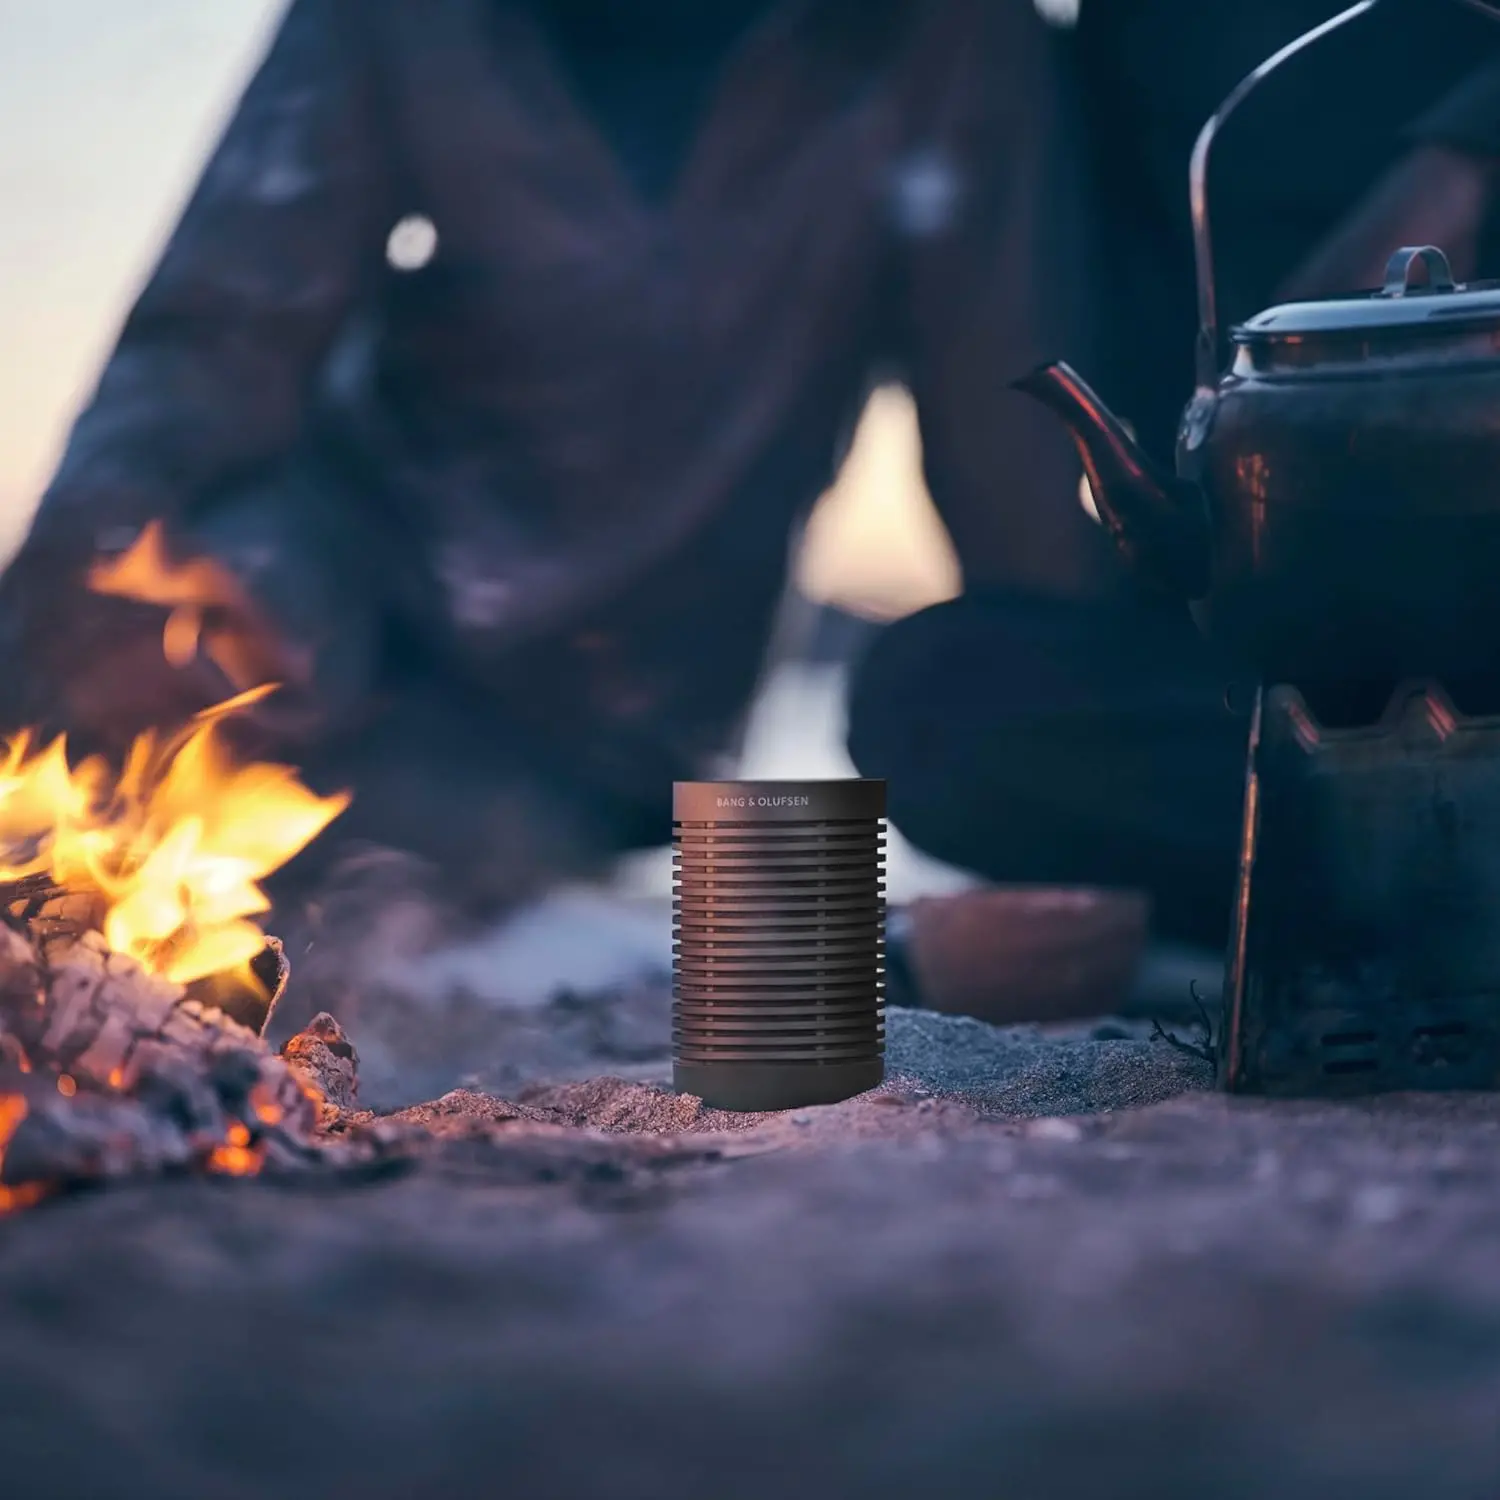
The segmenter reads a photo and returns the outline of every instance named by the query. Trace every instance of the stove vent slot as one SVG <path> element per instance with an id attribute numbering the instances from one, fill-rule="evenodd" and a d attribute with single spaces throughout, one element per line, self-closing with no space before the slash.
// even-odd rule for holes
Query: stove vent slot
<path id="1" fill-rule="evenodd" d="M 1324 1049 L 1367 1046 L 1373 1046 L 1378 1039 L 1376 1031 L 1350 1031 L 1325 1034 L 1321 1040 Z"/>
<path id="2" fill-rule="evenodd" d="M 1327 1076 L 1343 1076 L 1377 1072 L 1380 1065 L 1378 1056 L 1373 1055 L 1378 1041 L 1378 1034 L 1371 1030 L 1351 1030 L 1327 1033 L 1320 1040 L 1325 1056 L 1321 1071 Z"/>

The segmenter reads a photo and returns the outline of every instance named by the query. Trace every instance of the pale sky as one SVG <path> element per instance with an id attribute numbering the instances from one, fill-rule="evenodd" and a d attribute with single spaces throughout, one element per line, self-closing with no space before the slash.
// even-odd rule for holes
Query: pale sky
<path id="1" fill-rule="evenodd" d="M 149 268 L 227 112 L 263 48 L 285 0 L 0 0 L 0 549 L 8 551 L 46 483 L 72 416 L 91 386 L 134 291 Z"/>
<path id="2" fill-rule="evenodd" d="M 0 559 L 10 553 L 49 478 L 70 423 L 93 383 L 133 295 L 150 268 L 226 117 L 267 43 L 287 0 L 0 0 Z M 811 593 L 879 613 L 896 613 L 951 593 L 958 586 L 955 565 L 921 484 L 915 416 L 902 393 L 886 393 L 869 410 L 845 476 L 817 517 L 800 572 Z"/>

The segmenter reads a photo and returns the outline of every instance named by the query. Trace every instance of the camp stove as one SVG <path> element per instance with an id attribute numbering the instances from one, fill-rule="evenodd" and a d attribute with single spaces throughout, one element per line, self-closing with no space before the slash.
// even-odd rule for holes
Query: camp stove
<path id="1" fill-rule="evenodd" d="M 1231 1090 L 1297 1095 L 1500 1085 L 1500 512 L 1500 283 L 1459 285 L 1439 247 L 1396 247 L 1380 289 L 1270 308 L 1230 331 L 1228 369 L 1218 313 L 1207 189 L 1208 154 L 1222 125 L 1261 80 L 1325 35 L 1369 13 L 1380 0 L 1361 0 L 1262 63 L 1231 95 L 1198 137 L 1190 177 L 1200 318 L 1196 389 L 1179 428 L 1175 474 L 1159 469 L 1091 388 L 1065 363 L 1046 364 L 1018 384 L 1062 416 L 1077 443 L 1101 520 L 1146 587 L 1187 600 L 1199 627 L 1258 688 L 1252 720 L 1243 839 L 1219 1045 L 1220 1081 Z"/>
<path id="2" fill-rule="evenodd" d="M 1399 688 L 1371 723 L 1328 725 L 1298 689 L 1280 684 L 1260 691 L 1252 717 L 1242 844 L 1218 1049 L 1221 1081 L 1230 1090 L 1283 1095 L 1347 1094 L 1396 1089 L 1493 1088 L 1500 1082 L 1500 715 L 1466 716 L 1437 682 L 1411 682 Z"/>

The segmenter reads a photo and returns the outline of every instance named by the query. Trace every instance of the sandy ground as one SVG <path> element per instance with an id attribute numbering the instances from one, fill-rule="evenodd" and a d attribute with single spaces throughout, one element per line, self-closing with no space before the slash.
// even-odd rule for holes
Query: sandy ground
<path id="1" fill-rule="evenodd" d="M 1336 1107 L 1230 1100 L 1212 1091 L 1210 1068 L 1129 1019 L 1042 1030 L 892 1010 L 885 1087 L 846 1104 L 768 1116 L 726 1115 L 670 1093 L 663 867 L 648 857 L 604 885 L 561 893 L 480 941 L 316 1002 L 336 1010 L 362 1051 L 363 1104 L 426 1126 L 429 1147 L 402 1170 L 358 1178 L 158 1182 L 65 1198 L 0 1223 L 0 1497 L 35 1500 L 409 1500 L 453 1496 L 922 1500 L 1252 1500 L 1494 1500 L 1500 1479 L 1500 1096 L 1390 1099 Z M 835 671 L 805 667 L 780 677 L 751 732 L 746 774 L 838 774 Z M 1212 992 L 1212 959 L 1156 953 L 1140 978 L 1135 1009 L 1182 1008 L 1190 984 Z M 965 883 L 895 843 L 891 881 L 898 899 Z"/>
<path id="2" fill-rule="evenodd" d="M 355 1183 L 176 1181 L 73 1198 L 0 1223 L 0 1468 L 5 1496 L 137 1500 L 441 1496 L 804 1497 L 1373 1497 L 1482 1500 L 1500 1491 L 1500 1102 L 1493 1098 L 1399 1099 L 1339 1107 L 1230 1101 L 1208 1090 L 1208 1067 L 1123 1022 L 1051 1034 L 893 1011 L 888 1086 L 848 1104 L 765 1118 L 719 1116 L 631 1077 L 659 1075 L 660 1061 L 594 1061 L 592 1082 L 546 1083 L 566 1056 L 580 1073 L 620 1036 L 563 1024 L 506 1102 L 468 1090 L 414 1111 L 435 1133 L 429 1156 L 399 1177 Z"/>

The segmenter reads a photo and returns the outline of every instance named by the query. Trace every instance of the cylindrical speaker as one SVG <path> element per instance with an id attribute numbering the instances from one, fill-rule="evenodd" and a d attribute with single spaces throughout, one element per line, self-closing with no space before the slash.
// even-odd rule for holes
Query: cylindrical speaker
<path id="1" fill-rule="evenodd" d="M 674 1085 L 716 1107 L 747 1112 L 836 1102 L 878 1085 L 884 1077 L 884 781 L 853 779 L 833 781 L 681 783 L 674 784 Z"/>

